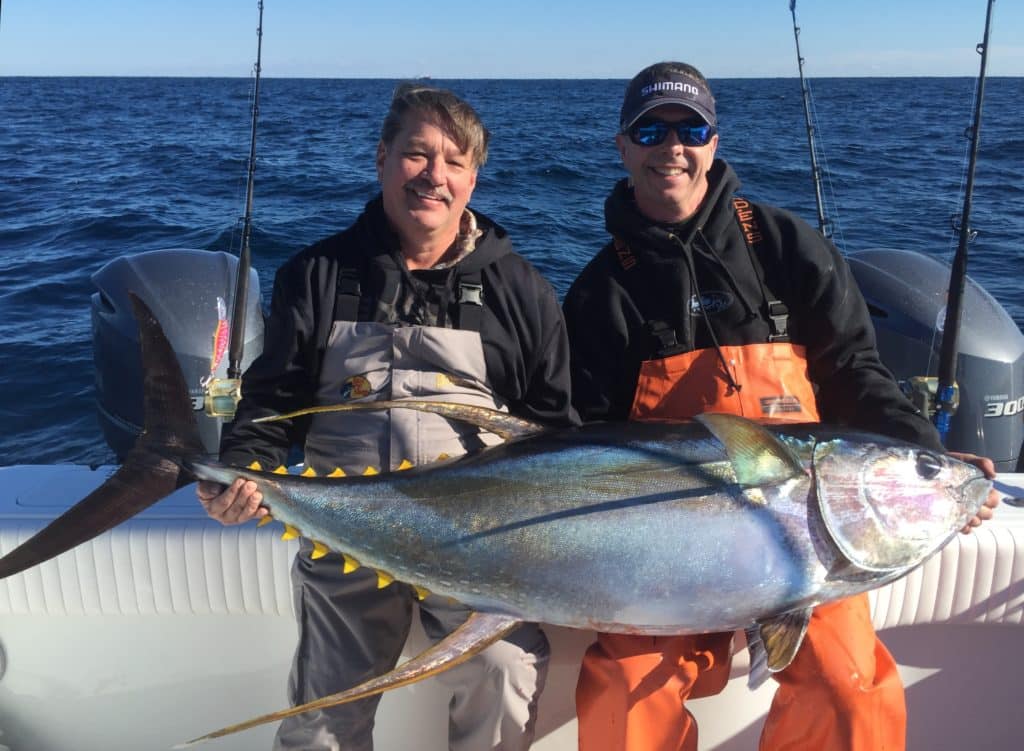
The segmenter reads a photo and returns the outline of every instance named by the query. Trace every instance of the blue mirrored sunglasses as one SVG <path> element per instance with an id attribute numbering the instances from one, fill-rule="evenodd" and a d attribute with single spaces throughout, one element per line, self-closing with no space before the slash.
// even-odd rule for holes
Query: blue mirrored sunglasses
<path id="1" fill-rule="evenodd" d="M 697 147 L 707 145 L 715 133 L 715 128 L 707 123 L 696 125 L 686 122 L 669 123 L 661 120 L 648 120 L 639 122 L 628 129 L 628 136 L 633 143 L 643 146 L 655 146 L 664 142 L 668 136 L 670 130 L 674 130 L 681 144 L 685 146 Z"/>

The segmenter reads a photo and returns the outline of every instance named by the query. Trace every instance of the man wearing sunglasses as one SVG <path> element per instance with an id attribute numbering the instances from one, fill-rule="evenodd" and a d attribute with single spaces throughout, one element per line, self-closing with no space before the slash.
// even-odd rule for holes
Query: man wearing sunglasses
<path id="1" fill-rule="evenodd" d="M 855 426 L 943 451 L 936 431 L 903 396 L 879 358 L 867 309 L 845 263 L 833 245 L 795 215 L 736 195 L 741 183 L 728 164 L 714 157 L 719 139 L 714 98 L 705 77 L 690 65 L 668 61 L 645 68 L 627 86 L 615 142 L 629 176 L 615 185 L 605 205 L 606 225 L 613 239 L 583 270 L 564 303 L 572 353 L 573 402 L 584 420 L 681 420 L 705 411 L 728 412 L 766 421 L 820 421 Z M 761 738 L 761 749 L 898 750 L 905 746 L 904 693 L 894 660 L 874 634 L 866 595 L 797 614 L 810 625 L 790 667 L 775 675 L 779 687 Z M 729 677 L 732 633 L 659 637 L 601 634 L 585 656 L 576 693 L 581 751 L 675 751 L 697 749 L 696 729 L 684 701 L 720 692 Z"/>

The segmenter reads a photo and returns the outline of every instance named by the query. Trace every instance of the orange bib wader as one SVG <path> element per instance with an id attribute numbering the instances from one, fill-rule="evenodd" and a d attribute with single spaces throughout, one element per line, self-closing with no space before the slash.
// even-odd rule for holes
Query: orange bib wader
<path id="1" fill-rule="evenodd" d="M 760 751 L 902 751 L 905 746 L 906 713 L 903 688 L 892 656 L 874 633 L 866 594 L 815 608 L 801 649 L 789 667 L 774 676 L 779 685 L 761 736 Z M 686 699 L 713 695 L 724 689 L 730 670 L 732 633 L 659 637 L 601 634 L 584 656 L 576 692 L 580 751 L 696 751 L 698 729 L 685 705 Z M 775 342 L 690 352 L 643 362 L 630 418 L 640 420 L 681 420 L 708 411 L 738 414 L 763 422 L 802 422 L 819 420 L 802 347 Z"/>

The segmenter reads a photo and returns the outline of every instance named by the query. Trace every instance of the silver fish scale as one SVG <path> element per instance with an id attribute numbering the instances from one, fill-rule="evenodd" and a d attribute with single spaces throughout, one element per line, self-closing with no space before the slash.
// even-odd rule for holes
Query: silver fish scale
<path id="1" fill-rule="evenodd" d="M 298 527 L 304 534 L 398 578 L 457 599 L 475 609 L 566 626 L 649 633 L 696 632 L 744 627 L 768 613 L 782 612 L 862 591 L 907 571 L 838 580 L 828 574 L 848 566 L 825 527 L 817 508 L 812 473 L 746 490 L 739 485 L 722 445 L 698 426 L 665 427 L 632 423 L 546 435 L 499 447 L 437 469 L 426 468 L 367 478 L 320 480 L 254 474 L 276 519 Z M 785 440 L 809 469 L 815 441 L 790 437 Z M 851 463 L 848 477 L 854 494 L 863 468 Z"/>

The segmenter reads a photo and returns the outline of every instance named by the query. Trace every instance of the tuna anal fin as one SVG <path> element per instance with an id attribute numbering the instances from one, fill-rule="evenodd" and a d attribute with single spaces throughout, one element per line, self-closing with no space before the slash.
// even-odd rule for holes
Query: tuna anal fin
<path id="1" fill-rule="evenodd" d="M 319 710 L 371 696 L 425 679 L 466 661 L 516 628 L 520 622 L 509 617 L 482 613 L 473 613 L 465 623 L 432 647 L 389 672 L 347 690 L 301 705 L 262 716 L 215 731 L 174 747 L 179 749 L 312 710 Z"/>
<path id="2" fill-rule="evenodd" d="M 806 470 L 797 456 L 778 438 L 758 423 L 736 415 L 713 413 L 703 413 L 693 418 L 708 429 L 724 446 L 729 456 L 739 484 L 745 487 L 773 484 L 806 474 Z"/>
<path id="3" fill-rule="evenodd" d="M 772 674 L 784 670 L 792 661 L 801 645 L 811 617 L 812 608 L 791 612 L 760 622 L 756 626 L 746 629 L 750 659 L 750 668 L 748 683 L 751 689 L 756 689 Z"/>

